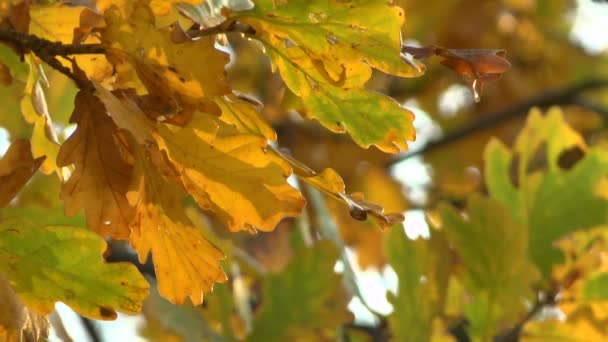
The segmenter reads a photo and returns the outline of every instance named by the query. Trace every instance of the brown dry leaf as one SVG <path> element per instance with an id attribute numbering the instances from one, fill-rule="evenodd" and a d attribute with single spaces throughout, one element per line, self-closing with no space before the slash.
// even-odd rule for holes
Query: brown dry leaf
<path id="1" fill-rule="evenodd" d="M 223 253 L 204 237 L 200 229 L 194 226 L 185 214 L 181 202 L 185 195 L 179 184 L 171 183 L 162 174 L 168 175 L 174 180 L 179 176 L 171 169 L 162 153 L 153 144 L 145 151 L 137 146 L 137 161 L 134 180 L 128 195 L 129 202 L 136 207 L 137 214 L 131 225 L 131 244 L 138 251 L 140 262 L 145 262 L 149 252 L 152 252 L 158 284 L 159 292 L 172 303 L 183 303 L 188 296 L 196 306 L 203 302 L 203 292 L 211 292 L 214 282 L 224 282 L 226 277 L 219 263 L 224 257 Z"/>
<path id="2" fill-rule="evenodd" d="M 483 89 L 484 83 L 498 79 L 509 69 L 511 65 L 506 59 L 506 50 L 476 49 L 449 49 L 437 46 L 431 45 L 420 48 L 408 46 L 403 46 L 402 51 L 410 54 L 415 58 L 425 58 L 434 55 L 440 56 L 442 59 L 441 63 L 454 71 L 468 82 L 472 88 L 475 99 L 479 103 Z"/>
<path id="3" fill-rule="evenodd" d="M 45 157 L 41 157 L 34 159 L 31 152 L 30 142 L 23 139 L 19 139 L 14 141 L 0 161 L 0 207 L 6 206 L 19 191 L 23 187 L 44 161 Z"/>
<path id="4" fill-rule="evenodd" d="M 213 36 L 176 45 L 171 39 L 171 29 L 156 29 L 154 22 L 154 15 L 150 8 L 137 2 L 131 15 L 123 14 L 118 7 L 112 7 L 105 12 L 107 27 L 102 33 L 102 39 L 108 50 L 108 56 L 116 66 L 118 83 L 134 87 L 133 78 L 138 78 L 145 86 L 149 94 L 159 97 L 172 106 L 177 111 L 185 104 L 199 106 L 204 97 L 227 94 L 229 89 L 224 82 L 224 66 L 228 61 L 228 55 L 215 49 Z"/>
<path id="5" fill-rule="evenodd" d="M 49 323 L 45 316 L 31 311 L 20 301 L 4 275 L 0 272 L 0 341 L 7 342 L 29 342 L 38 341 L 44 338 L 48 338 L 50 327 Z"/>
<path id="6" fill-rule="evenodd" d="M 196 113 L 188 125 L 177 131 L 164 124 L 158 125 L 158 132 L 153 133 L 161 149 L 167 151 L 169 158 L 180 172 L 182 181 L 188 191 L 202 208 L 209 209 L 233 231 L 244 229 L 268 231 L 273 230 L 280 220 L 286 217 L 294 217 L 300 213 L 305 203 L 301 194 L 287 183 L 286 179 L 292 172 L 288 164 L 270 151 L 265 138 L 259 136 L 239 133 L 235 128 L 224 123 L 212 115 Z"/>
<path id="7" fill-rule="evenodd" d="M 76 130 L 61 147 L 57 160 L 58 166 L 67 166 L 75 163 L 75 168 L 69 180 L 63 185 L 61 195 L 65 203 L 65 211 L 67 215 L 75 215 L 80 209 L 84 208 L 89 228 L 104 236 L 108 235 L 116 239 L 127 239 L 130 235 L 128 224 L 133 216 L 133 210 L 126 198 L 133 167 L 125 159 L 125 152 L 126 148 L 117 133 L 117 128 L 113 121 L 105 112 L 103 103 L 91 93 L 82 91 L 76 95 L 74 112 L 69 122 L 79 124 Z"/>

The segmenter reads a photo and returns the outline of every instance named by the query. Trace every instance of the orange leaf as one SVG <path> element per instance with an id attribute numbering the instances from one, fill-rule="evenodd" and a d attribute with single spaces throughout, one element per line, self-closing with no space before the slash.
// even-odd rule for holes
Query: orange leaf
<path id="1" fill-rule="evenodd" d="M 162 295 L 173 303 L 183 303 L 186 297 L 190 297 L 195 305 L 202 304 L 203 292 L 211 292 L 214 282 L 224 282 L 226 277 L 218 262 L 225 257 L 220 250 L 205 238 L 200 229 L 194 226 L 184 213 L 181 201 L 185 195 L 178 184 L 172 184 L 157 170 L 170 168 L 162 154 L 153 144 L 145 152 L 136 146 L 138 158 L 134 181 L 128 196 L 130 203 L 135 206 L 137 212 L 131 226 L 131 244 L 138 251 L 140 262 L 145 262 L 149 252 L 152 252 L 159 290 Z"/>

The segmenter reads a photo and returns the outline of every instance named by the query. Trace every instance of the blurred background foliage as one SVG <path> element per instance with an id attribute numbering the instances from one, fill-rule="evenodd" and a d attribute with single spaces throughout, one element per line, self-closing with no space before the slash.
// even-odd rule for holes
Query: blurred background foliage
<path id="1" fill-rule="evenodd" d="M 539 275 L 527 270 L 528 265 L 514 265 L 519 250 L 513 250 L 520 242 L 525 250 L 527 237 L 513 238 L 514 231 L 494 232 L 500 238 L 515 242 L 504 250 L 479 236 L 467 240 L 472 251 L 476 243 L 489 254 L 465 255 L 451 235 L 440 231 L 446 217 L 459 224 L 456 209 L 465 210 L 471 217 L 489 210 L 507 227 L 518 224 L 492 200 L 470 197 L 475 193 L 487 193 L 484 177 L 484 150 L 491 137 L 497 137 L 507 146 L 512 146 L 532 107 L 561 106 L 565 120 L 592 147 L 605 148 L 608 136 L 608 4 L 599 1 L 509 0 L 395 0 L 407 13 L 403 33 L 404 44 L 415 46 L 435 45 L 460 49 L 505 49 L 512 67 L 499 81 L 487 84 L 480 103 L 475 103 L 468 84 L 433 58 L 426 60 L 427 73 L 418 79 L 398 78 L 376 72 L 367 87 L 391 96 L 416 113 L 417 140 L 409 152 L 394 156 L 374 149 L 362 150 L 345 135 L 331 134 L 315 121 L 301 119 L 306 115 L 297 99 L 285 86 L 256 42 L 230 35 L 227 49 L 232 58 L 227 70 L 230 86 L 263 102 L 263 114 L 278 132 L 278 147 L 314 169 L 334 168 L 343 178 L 349 192 L 363 191 L 369 201 L 383 205 L 388 212 L 404 212 L 406 223 L 383 231 L 366 222 L 353 221 L 346 209 L 301 184 L 309 203 L 306 213 L 298 220 L 282 222 L 273 233 L 228 233 L 223 229 L 206 230 L 207 237 L 228 254 L 223 266 L 230 278 L 229 283 L 216 285 L 202 307 L 176 306 L 153 294 L 146 302 L 143 315 L 101 323 L 78 317 L 66 307 L 58 304 L 53 337 L 76 341 L 142 339 L 154 341 L 216 341 L 248 339 L 254 341 L 323 341 L 328 340 L 361 341 L 490 341 L 556 341 L 565 336 L 577 341 L 608 341 L 608 293 L 606 272 L 606 228 L 600 227 L 575 234 L 558 243 L 566 257 L 541 284 L 522 297 L 507 297 L 500 300 L 502 313 L 492 313 L 470 303 L 484 296 L 484 286 L 506 286 L 515 279 L 522 281 L 505 292 L 534 281 Z M 56 220 L 64 216 L 58 194 L 58 178 L 38 173 L 19 196 L 20 206 L 40 220 Z M 14 82 L 0 91 L 0 139 L 29 138 L 32 128 L 18 115 L 5 114 L 19 112 L 19 99 L 28 73 L 18 61 L 12 61 Z M 50 87 L 45 93 L 62 142 L 74 128 L 67 124 L 76 90 L 69 80 L 49 70 Z M 494 260 L 485 266 L 506 277 L 500 284 L 471 281 L 469 270 L 486 257 Z M 137 260 L 128 247 L 114 242 L 109 260 Z M 211 220 L 193 207 L 188 213 L 195 223 Z M 139 267 L 153 281 L 153 268 L 148 264 Z M 83 217 L 75 217 L 68 223 L 84 225 Z M 526 275 L 519 279 L 513 270 L 519 266 Z M 4 62 L 12 53 L 0 47 Z M 489 333 L 480 331 L 489 326 L 497 328 Z M 589 304 L 581 305 L 580 298 L 585 298 Z M 214 221 L 199 225 L 213 227 Z M 494 323 L 483 320 L 498 317 Z"/>

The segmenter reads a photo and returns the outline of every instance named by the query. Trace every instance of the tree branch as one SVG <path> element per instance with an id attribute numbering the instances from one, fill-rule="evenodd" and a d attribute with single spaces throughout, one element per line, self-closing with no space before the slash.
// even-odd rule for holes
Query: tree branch
<path id="1" fill-rule="evenodd" d="M 92 83 L 83 73 L 76 70 L 77 66 L 74 65 L 74 72 L 60 62 L 56 56 L 64 57 L 70 60 L 67 56 L 79 54 L 101 54 L 105 53 L 105 49 L 103 45 L 99 44 L 64 44 L 60 42 L 55 42 L 32 35 L 12 30 L 4 29 L 0 29 L 0 41 L 6 42 L 18 47 L 23 50 L 29 50 L 48 65 L 73 80 L 80 89 L 93 89 Z"/>
<path id="2" fill-rule="evenodd" d="M 581 101 L 577 101 L 579 93 L 589 90 L 608 87 L 608 79 L 590 79 L 572 86 L 551 90 L 501 110 L 483 115 L 481 119 L 471 125 L 460 130 L 446 135 L 439 140 L 432 142 L 417 150 L 409 152 L 390 161 L 387 166 L 388 167 L 406 159 L 432 151 L 468 136 L 480 130 L 494 126 L 519 116 L 525 116 L 530 108 L 535 106 L 544 107 L 552 105 L 575 104 Z"/>
<path id="3" fill-rule="evenodd" d="M 43 52 L 51 56 L 66 56 L 78 54 L 101 54 L 105 53 L 105 47 L 101 44 L 64 44 L 60 42 L 55 42 L 33 35 L 6 29 L 0 29 L 0 41 L 9 42 L 17 46 L 33 51 L 34 53 Z"/>

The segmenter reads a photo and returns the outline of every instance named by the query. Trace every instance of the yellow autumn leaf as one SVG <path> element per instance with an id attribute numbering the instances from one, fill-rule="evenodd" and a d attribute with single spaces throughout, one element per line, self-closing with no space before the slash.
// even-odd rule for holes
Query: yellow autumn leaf
<path id="1" fill-rule="evenodd" d="M 276 141 L 276 133 L 273 129 L 260 115 L 257 109 L 250 103 L 233 95 L 228 96 L 215 98 L 215 103 L 220 107 L 222 114 L 219 119 L 237 127 L 241 132 L 254 134 L 262 136 L 271 141 Z"/>
<path id="2" fill-rule="evenodd" d="M 288 41 L 308 51 L 319 60 L 336 60 L 342 63 L 355 62 L 363 62 L 386 73 L 407 77 L 421 76 L 424 67 L 420 65 L 416 68 L 408 64 L 400 58 L 401 42 L 401 27 L 405 18 L 404 11 L 390 1 L 378 0 L 330 1 L 321 0 L 295 1 L 258 0 L 251 11 L 236 14 L 234 18 L 253 25 L 261 35 L 272 35 L 282 39 L 277 45 L 284 46 L 284 41 Z"/>
<path id="3" fill-rule="evenodd" d="M 191 105 L 197 106 L 205 96 L 223 95 L 227 93 L 228 89 L 224 82 L 224 66 L 228 61 L 228 55 L 215 49 L 213 36 L 177 44 L 172 41 L 170 28 L 157 29 L 154 24 L 154 15 L 150 8 L 140 3 L 136 3 L 132 15 L 128 16 L 122 13 L 118 7 L 112 7 L 105 12 L 107 27 L 102 34 L 102 40 L 108 51 L 110 58 L 116 66 L 119 80 L 124 79 L 131 81 L 133 69 L 150 94 L 164 99 L 176 108 L 178 99 Z"/>
<path id="4" fill-rule="evenodd" d="M 133 216 L 133 211 L 126 198 L 132 171 L 132 166 L 127 163 L 121 154 L 122 142 L 116 131 L 117 127 L 109 116 L 105 113 L 103 104 L 91 93 L 82 90 L 76 96 L 74 112 L 69 122 L 78 124 L 77 128 L 61 147 L 57 160 L 58 165 L 62 166 L 75 165 L 74 171 L 68 181 L 62 187 L 61 196 L 65 203 L 65 211 L 67 215 L 74 215 L 84 207 L 89 228 L 104 236 L 108 235 L 116 239 L 127 239 L 130 234 L 128 225 Z"/>
<path id="5" fill-rule="evenodd" d="M 265 231 L 273 230 L 281 219 L 298 215 L 304 205 L 304 200 L 299 192 L 286 183 L 286 179 L 291 173 L 291 168 L 285 161 L 268 151 L 266 139 L 253 135 L 239 133 L 233 127 L 226 124 L 211 115 L 196 113 L 191 121 L 183 129 L 173 130 L 165 125 L 159 125 L 158 132 L 153 133 L 161 149 L 166 151 L 171 161 L 180 170 L 182 182 L 201 207 L 212 210 L 232 231 L 247 228 L 255 228 Z"/>
<path id="6" fill-rule="evenodd" d="M 136 208 L 136 214 L 131 226 L 131 243 L 138 253 L 140 262 L 145 262 L 150 251 L 154 258 L 154 265 L 160 293 L 173 303 L 183 303 L 188 296 L 195 305 L 202 304 L 203 292 L 211 292 L 214 282 L 224 282 L 226 277 L 218 262 L 225 257 L 223 253 L 205 238 L 200 229 L 194 226 L 184 213 L 180 200 L 186 195 L 177 184 L 170 183 L 158 170 L 158 165 L 166 163 L 160 151 L 152 147 L 144 151 L 137 146 L 137 163 L 132 191 L 128 195 L 129 200 Z"/>
<path id="7" fill-rule="evenodd" d="M 26 121 L 34 125 L 31 139 L 32 147 L 32 153 L 35 158 L 47 156 L 40 169 L 43 173 L 48 174 L 55 172 L 62 178 L 64 173 L 57 166 L 55 161 L 59 150 L 59 142 L 48 107 L 44 91 L 41 84 L 45 78 L 41 71 L 39 63 L 36 57 L 31 53 L 27 55 L 27 60 L 29 67 L 29 72 L 27 82 L 23 92 L 23 96 L 20 103 L 21 111 Z"/>
<path id="8" fill-rule="evenodd" d="M 2 186 L 0 189 L 0 207 L 6 206 L 19 191 L 42 164 L 44 157 L 32 158 L 31 150 L 29 141 L 20 139 L 13 142 L 5 154 L 0 160 L 0 183 Z"/>
<path id="9" fill-rule="evenodd" d="M 30 9 L 30 21 L 29 30 L 30 34 L 56 42 L 60 42 L 66 44 L 72 44 L 75 37 L 74 33 L 82 24 L 86 24 L 86 18 L 90 17 L 95 14 L 89 9 L 81 6 L 72 6 L 62 3 L 55 3 L 50 5 L 34 3 Z M 111 76 L 113 72 L 112 67 L 103 54 L 80 54 L 72 57 L 76 62 L 80 69 L 84 71 L 88 77 L 94 80 L 101 81 Z M 88 35 L 82 43 L 93 44 L 101 42 L 95 35 Z M 72 64 L 69 60 L 62 58 L 57 58 L 67 69 L 72 69 Z"/>

